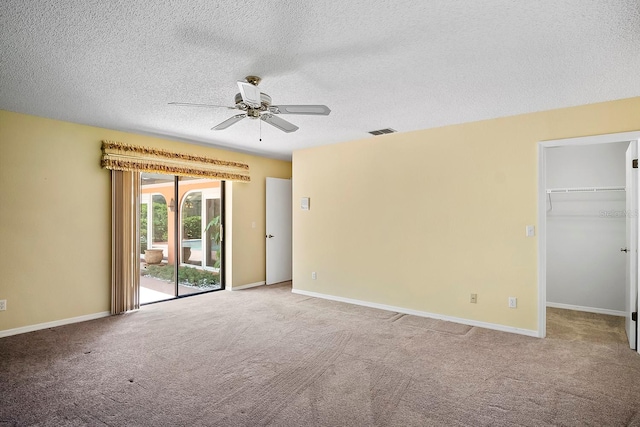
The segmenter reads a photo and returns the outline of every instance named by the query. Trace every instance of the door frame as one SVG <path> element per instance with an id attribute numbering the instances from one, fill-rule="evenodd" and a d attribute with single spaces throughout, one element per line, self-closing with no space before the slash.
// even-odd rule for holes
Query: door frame
<path id="1" fill-rule="evenodd" d="M 632 162 L 638 158 L 638 140 L 632 140 L 629 144 L 625 153 L 625 179 L 626 183 L 625 218 L 625 227 L 627 231 L 631 229 L 631 233 L 626 236 L 625 249 L 628 256 L 626 264 L 627 269 L 626 276 L 625 298 L 632 297 L 627 302 L 625 309 L 625 331 L 627 334 L 627 338 L 632 348 L 638 349 L 637 342 L 638 321 L 635 322 L 635 331 L 633 331 L 633 319 L 627 315 L 629 311 L 633 312 L 632 309 L 636 303 L 636 313 L 637 309 L 638 285 L 634 288 L 633 283 L 638 283 L 638 273 L 639 269 L 638 260 L 638 246 L 639 240 L 638 225 L 638 218 L 633 213 L 638 211 L 638 174 L 637 169 L 629 168 L 629 162 Z M 631 237 L 635 234 L 636 238 Z"/>
<path id="2" fill-rule="evenodd" d="M 266 233 L 265 240 L 265 284 L 268 285 L 292 280 L 293 255 L 292 246 L 293 227 L 292 218 L 293 205 L 292 198 L 293 194 L 292 181 L 290 178 L 283 178 L 267 177 L 265 181 L 265 229 Z M 279 203 L 274 204 L 273 195 L 273 191 L 276 188 L 283 191 L 283 186 L 286 186 L 286 201 L 288 204 L 286 211 L 287 218 L 282 215 L 277 216 L 278 221 L 274 224 L 271 207 L 276 206 L 281 207 Z M 284 254 L 274 254 L 273 243 L 270 244 L 271 234 L 274 231 L 270 225 L 279 225 L 282 221 L 285 223 L 288 232 L 285 236 L 285 240 L 279 240 L 274 243 L 278 243 L 280 248 L 284 249 Z M 288 265 L 287 274 L 274 277 L 271 260 L 276 259 L 283 262 L 275 262 L 279 266 Z M 282 210 L 278 214 L 285 214 Z M 283 236 L 274 236 L 281 239 Z"/>
<path id="3" fill-rule="evenodd" d="M 543 339 L 546 335 L 546 313 L 547 285 L 546 281 L 547 269 L 546 246 L 547 241 L 546 182 L 546 149 L 554 147 L 583 146 L 601 144 L 624 142 L 635 140 L 640 140 L 640 131 L 629 132 L 551 140 L 538 142 L 538 336 Z M 639 321 L 636 325 L 638 328 Z"/>

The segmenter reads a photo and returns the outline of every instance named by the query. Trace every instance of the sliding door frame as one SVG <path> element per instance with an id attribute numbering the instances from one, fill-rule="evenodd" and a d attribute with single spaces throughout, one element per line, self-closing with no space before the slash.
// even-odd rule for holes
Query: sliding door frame
<path id="1" fill-rule="evenodd" d="M 225 245 L 226 235 L 226 199 L 225 195 L 226 191 L 226 181 L 222 180 L 220 182 L 220 202 L 221 218 L 220 225 L 221 223 L 220 238 L 220 258 L 221 262 L 219 274 L 219 278 L 221 286 L 220 290 L 225 290 L 226 278 L 226 271 L 227 259 Z"/>
<path id="2" fill-rule="evenodd" d="M 226 212 L 225 181 L 220 179 L 220 222 L 221 226 L 220 239 L 220 262 L 219 276 L 220 288 L 184 295 L 179 295 L 179 268 L 182 261 L 183 254 L 181 249 L 180 238 L 181 210 L 179 206 L 179 189 L 180 177 L 173 174 L 174 182 L 173 195 L 176 205 L 174 217 L 174 251 L 175 255 L 174 268 L 174 296 L 171 298 L 148 302 L 140 305 L 146 305 L 199 295 L 225 290 L 226 268 L 227 257 L 224 243 L 225 239 Z M 140 237 L 138 232 L 137 240 L 139 241 Z M 138 280 L 138 288 L 141 286 Z M 204 258 L 202 261 L 204 267 Z"/>

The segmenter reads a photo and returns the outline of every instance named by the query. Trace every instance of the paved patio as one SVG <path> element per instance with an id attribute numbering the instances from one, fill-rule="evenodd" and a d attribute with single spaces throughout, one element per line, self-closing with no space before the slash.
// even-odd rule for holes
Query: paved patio
<path id="1" fill-rule="evenodd" d="M 140 280 L 140 303 L 143 304 L 175 298 L 175 284 L 164 280 L 147 276 L 141 275 Z M 213 289 L 192 287 L 179 284 L 178 287 L 178 295 L 181 296 L 205 292 Z M 145 264 L 141 262 L 141 271 L 143 274 Z"/>

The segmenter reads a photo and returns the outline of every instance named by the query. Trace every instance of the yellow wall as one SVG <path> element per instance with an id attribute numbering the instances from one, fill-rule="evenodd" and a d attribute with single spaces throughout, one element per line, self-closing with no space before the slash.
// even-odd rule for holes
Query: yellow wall
<path id="1" fill-rule="evenodd" d="M 640 130 L 640 97 L 624 100 L 412 132 L 395 134 L 296 151 L 293 157 L 294 289 L 537 331 L 537 238 L 525 238 L 525 225 L 537 224 L 537 142 L 545 140 Z M 310 211 L 299 210 L 299 199 L 311 197 Z M 518 297 L 518 309 L 508 309 L 508 296 Z M 479 294 L 477 304 L 469 303 L 470 292 Z M 311 280 L 311 271 L 318 272 L 317 280 Z"/>
<path id="2" fill-rule="evenodd" d="M 232 234 L 233 256 L 231 260 L 232 286 L 265 281 L 265 218 L 264 209 L 265 178 L 269 176 L 287 178 L 291 177 L 291 163 L 206 147 L 8 112 L 0 110 L 0 299 L 7 299 L 8 310 L 0 313 L 0 331 L 108 311 L 110 306 L 110 172 L 100 168 L 101 141 L 105 139 L 247 162 L 251 170 L 251 183 L 230 183 L 232 191 Z M 256 228 L 251 227 L 251 221 L 256 221 Z"/>

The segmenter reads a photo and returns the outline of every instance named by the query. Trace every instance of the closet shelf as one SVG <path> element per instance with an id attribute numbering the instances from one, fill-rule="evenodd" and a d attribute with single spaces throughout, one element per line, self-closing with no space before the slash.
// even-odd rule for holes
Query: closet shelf
<path id="1" fill-rule="evenodd" d="M 551 188 L 546 190 L 547 194 L 558 193 L 573 193 L 596 192 L 621 192 L 627 189 L 624 187 L 615 187 L 584 187 L 562 188 Z"/>

